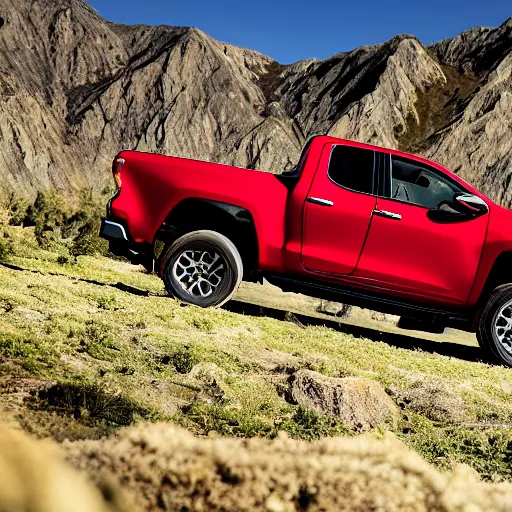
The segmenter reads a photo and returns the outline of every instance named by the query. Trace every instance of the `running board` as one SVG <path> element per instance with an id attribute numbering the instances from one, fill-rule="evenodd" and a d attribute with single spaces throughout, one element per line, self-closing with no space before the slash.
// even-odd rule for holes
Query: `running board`
<path id="1" fill-rule="evenodd" d="M 265 278 L 272 284 L 287 292 L 300 293 L 318 298 L 351 305 L 384 313 L 425 320 L 448 327 L 454 327 L 460 329 L 469 329 L 471 324 L 471 316 L 468 311 L 458 311 L 440 310 L 418 302 L 401 300 L 399 298 L 379 295 L 359 289 L 347 288 L 316 281 L 291 278 L 279 275 L 266 275 Z"/>

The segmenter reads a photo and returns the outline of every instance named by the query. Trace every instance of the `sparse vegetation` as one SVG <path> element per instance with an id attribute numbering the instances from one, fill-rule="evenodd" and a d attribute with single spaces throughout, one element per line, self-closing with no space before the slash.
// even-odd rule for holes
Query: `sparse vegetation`
<path id="1" fill-rule="evenodd" d="M 62 415 L 72 415 L 74 419 L 87 425 L 102 422 L 108 425 L 119 426 L 127 426 L 133 423 L 137 418 L 146 419 L 151 418 L 151 412 L 141 407 L 119 393 L 108 393 L 97 385 L 78 381 L 61 382 L 42 390 L 35 392 L 31 403 L 33 407 L 53 411 Z"/>
<path id="2" fill-rule="evenodd" d="M 66 263 L 70 261 L 69 256 L 76 258 L 83 255 L 106 255 L 108 251 L 108 243 L 97 236 L 106 199 L 113 192 L 107 187 L 100 195 L 87 190 L 80 194 L 78 202 L 75 206 L 69 204 L 62 195 L 55 191 L 39 192 L 33 202 L 29 203 L 23 199 L 13 194 L 5 201 L 0 226 L 15 226 L 32 227 L 35 242 L 42 249 L 60 253 L 60 263 Z M 9 249 L 0 245 L 0 258 L 4 257 L 9 253 Z M 3 237 L 9 239 L 8 235 Z"/>
<path id="3" fill-rule="evenodd" d="M 455 462 L 467 462 L 487 480 L 511 479 L 512 413 L 512 380 L 510 370 L 465 360 L 464 351 L 478 350 L 472 346 L 458 345 L 461 359 L 393 346 L 391 333 L 389 343 L 375 342 L 321 326 L 311 326 L 260 316 L 245 316 L 224 310 L 205 310 L 183 306 L 166 296 L 160 279 L 126 263 L 99 256 L 78 256 L 76 263 L 61 241 L 49 251 L 39 245 L 35 226 L 10 225 L 7 214 L 2 225 L 9 248 L 0 267 L 0 420 L 12 420 L 37 436 L 75 439 L 96 438 L 143 419 L 164 418 L 201 435 L 212 433 L 242 437 L 276 437 L 281 430 L 296 438 L 311 440 L 328 436 L 353 435 L 338 419 L 314 413 L 287 400 L 289 375 L 301 368 L 308 368 L 332 377 L 363 377 L 378 380 L 401 408 L 402 419 L 393 431 L 430 462 L 446 470 Z M 238 295 L 276 306 L 283 302 L 293 311 L 321 318 L 310 303 L 297 297 L 262 294 L 258 285 L 246 285 Z M 435 415 L 431 414 L 429 402 L 410 404 L 421 393 L 420 382 L 435 382 L 439 388 L 450 389 L 451 402 L 435 402 Z M 448 339 L 458 336 L 464 343 L 477 344 L 473 339 L 449 332 Z M 452 402 L 459 408 L 458 416 L 444 414 Z M 129 292 L 147 289 L 149 297 Z M 129 287 L 126 292 L 116 287 L 119 281 Z M 443 352 L 442 337 L 438 337 L 439 352 Z"/>
<path id="4" fill-rule="evenodd" d="M 400 125 L 393 129 L 401 150 L 414 153 L 422 153 L 440 138 L 442 131 L 448 127 L 459 118 L 467 104 L 468 100 L 478 87 L 478 81 L 476 77 L 470 74 L 461 74 L 454 68 L 448 65 L 440 65 L 446 78 L 446 82 L 434 82 L 424 91 L 418 90 L 417 99 L 414 106 L 416 113 L 410 112 L 406 120 L 406 126 Z"/>

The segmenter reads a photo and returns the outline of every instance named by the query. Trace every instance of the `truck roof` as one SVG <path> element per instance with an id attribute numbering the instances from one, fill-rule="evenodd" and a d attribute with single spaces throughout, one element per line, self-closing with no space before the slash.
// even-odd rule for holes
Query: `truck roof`
<path id="1" fill-rule="evenodd" d="M 376 150 L 382 152 L 415 160 L 424 162 L 426 163 L 440 165 L 436 162 L 419 156 L 414 154 L 401 151 L 376 145 L 361 142 L 350 139 L 346 139 L 325 135 L 318 135 L 312 138 L 315 139 L 321 139 L 325 143 L 335 143 L 372 150 Z"/>
<path id="2" fill-rule="evenodd" d="M 481 192 L 477 191 L 474 187 L 439 163 L 417 155 L 393 149 L 361 142 L 349 139 L 345 139 L 326 135 L 317 135 L 308 140 L 307 146 L 314 142 L 319 142 L 324 144 L 331 143 L 339 144 L 371 150 L 378 151 L 392 155 L 410 159 L 436 168 L 462 184 L 466 185 L 470 190 L 478 195 L 484 196 Z"/>

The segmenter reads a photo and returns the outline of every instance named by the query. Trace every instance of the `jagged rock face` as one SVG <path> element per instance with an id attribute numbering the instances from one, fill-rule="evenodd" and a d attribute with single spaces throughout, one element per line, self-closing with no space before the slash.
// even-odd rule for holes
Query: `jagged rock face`
<path id="1" fill-rule="evenodd" d="M 289 115 L 295 119 L 304 134 L 319 133 L 328 133 L 335 136 L 360 140 L 386 146 L 398 146 L 396 137 L 397 127 L 403 128 L 410 113 L 415 112 L 414 105 L 417 90 L 423 91 L 434 82 L 445 80 L 442 70 L 417 40 L 408 36 L 400 36 L 385 44 L 360 48 L 348 54 L 342 54 L 322 62 L 311 62 L 304 71 L 291 74 L 276 92 Z"/>
<path id="2" fill-rule="evenodd" d="M 5 192 L 11 189 L 33 196 L 37 190 L 54 187 L 72 191 L 86 186 L 98 188 L 110 180 L 109 165 L 116 152 L 128 148 L 166 153 L 276 172 L 293 167 L 307 138 L 318 132 L 419 152 L 440 161 L 485 190 L 493 198 L 508 206 L 512 200 L 508 190 L 512 117 L 510 107 L 510 81 L 511 19 L 496 29 L 475 29 L 427 48 L 412 36 L 400 35 L 383 44 L 364 47 L 320 61 L 311 59 L 285 67 L 258 53 L 218 42 L 194 28 L 129 26 L 107 22 L 80 0 L 0 0 L 0 178 Z"/>
<path id="3" fill-rule="evenodd" d="M 454 38 L 441 41 L 429 47 L 434 53 L 440 62 L 455 66 L 462 72 L 468 72 L 484 76 L 497 67 L 502 60 L 511 52 L 512 44 L 512 17 L 498 28 L 494 29 L 483 27 L 478 27 L 465 31 Z"/>
<path id="4" fill-rule="evenodd" d="M 508 207 L 512 206 L 512 191 L 510 184 L 512 173 L 512 54 L 509 54 L 489 76 L 487 82 L 474 95 L 459 120 L 450 127 L 441 139 L 427 151 L 427 155 L 443 162 L 496 201 Z"/>

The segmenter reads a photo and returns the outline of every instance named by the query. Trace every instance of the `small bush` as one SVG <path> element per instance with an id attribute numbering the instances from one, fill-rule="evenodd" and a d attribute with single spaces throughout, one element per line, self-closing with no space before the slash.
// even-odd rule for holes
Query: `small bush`
<path id="1" fill-rule="evenodd" d="M 86 323 L 84 332 L 79 335 L 80 343 L 79 351 L 85 352 L 97 359 L 108 360 L 113 357 L 111 351 L 119 351 L 118 347 L 115 345 L 114 338 L 108 325 L 104 323 L 92 320 L 88 320 Z"/>
<path id="2" fill-rule="evenodd" d="M 46 250 L 56 250 L 64 246 L 68 248 L 71 255 L 76 257 L 83 255 L 108 255 L 108 243 L 99 237 L 101 218 L 104 212 L 105 197 L 96 195 L 90 190 L 82 191 L 78 207 L 72 209 L 65 201 L 63 196 L 54 191 L 39 192 L 33 204 L 25 207 L 22 201 L 13 197 L 8 205 L 15 223 L 19 224 L 22 217 L 22 223 L 24 227 L 33 226 L 35 237 L 39 246 Z"/>
<path id="3" fill-rule="evenodd" d="M 11 217 L 9 212 L 5 210 L 0 210 L 0 262 L 6 261 L 14 252 L 14 247 L 11 239 L 7 230 Z"/>
<path id="4" fill-rule="evenodd" d="M 33 394 L 32 404 L 40 408 L 70 414 L 76 419 L 86 423 L 100 420 L 118 426 L 127 426 L 133 423 L 136 418 L 150 419 L 152 415 L 151 411 L 141 407 L 131 400 L 119 394 L 109 394 L 98 386 L 82 382 L 63 382 Z"/>
<path id="5" fill-rule="evenodd" d="M 107 295 L 103 296 L 98 299 L 98 305 L 101 309 L 114 311 L 120 309 L 117 305 L 116 295 L 110 294 L 112 295 Z"/>
<path id="6" fill-rule="evenodd" d="M 278 412 L 276 417 L 260 416 L 243 409 L 215 404 L 210 404 L 197 401 L 183 408 L 182 411 L 186 419 L 196 425 L 203 434 L 213 431 L 223 435 L 242 437 L 260 437 L 275 438 L 281 430 L 296 439 L 312 440 L 343 435 L 349 435 L 349 431 L 338 418 L 323 416 L 301 406 L 297 407 L 290 418 L 288 409 Z"/>
<path id="7" fill-rule="evenodd" d="M 53 249 L 60 239 L 60 231 L 64 223 L 66 216 L 63 199 L 54 192 L 43 192 L 39 191 L 33 204 L 29 206 L 23 224 L 25 226 L 34 226 L 36 239 L 41 248 L 48 250 Z"/>
<path id="8" fill-rule="evenodd" d="M 79 206 L 76 212 L 68 219 L 66 224 L 69 235 L 73 237 L 73 242 L 70 249 L 70 253 L 76 257 L 82 255 L 89 256 L 98 255 L 107 255 L 108 251 L 108 242 L 100 238 L 99 234 L 101 223 L 101 219 L 104 213 L 104 198 L 96 198 L 91 191 L 84 191 L 82 195 Z"/>
<path id="9" fill-rule="evenodd" d="M 27 214 L 28 204 L 26 200 L 20 197 L 13 192 L 9 197 L 7 205 L 7 209 L 10 215 L 9 225 L 14 226 L 18 226 L 22 225 L 25 218 Z"/>
<path id="10" fill-rule="evenodd" d="M 349 435 L 349 429 L 337 418 L 333 416 L 329 416 L 321 415 L 310 409 L 300 406 L 298 406 L 295 410 L 291 419 L 284 421 L 278 425 L 278 429 L 287 432 L 291 437 L 309 440 L 319 439 L 323 437 L 330 437 L 342 435 Z"/>
<path id="11" fill-rule="evenodd" d="M 178 373 L 183 374 L 189 373 L 194 366 L 200 362 L 196 354 L 193 353 L 189 348 L 185 347 L 179 347 L 173 351 L 175 352 L 166 355 L 161 359 L 161 363 L 166 365 L 170 364 L 174 366 L 174 367 Z"/>
<path id="12" fill-rule="evenodd" d="M 0 240 L 0 262 L 4 262 L 8 260 L 9 256 L 13 255 L 13 249 L 11 244 L 7 238 L 1 237 Z"/>
<path id="13" fill-rule="evenodd" d="M 201 433 L 205 434 L 214 431 L 222 435 L 241 437 L 271 437 L 274 430 L 271 422 L 262 418 L 252 416 L 245 411 L 235 408 L 230 408 L 215 404 L 208 404 L 200 402 L 195 402 L 181 409 L 185 418 L 199 428 Z"/>

